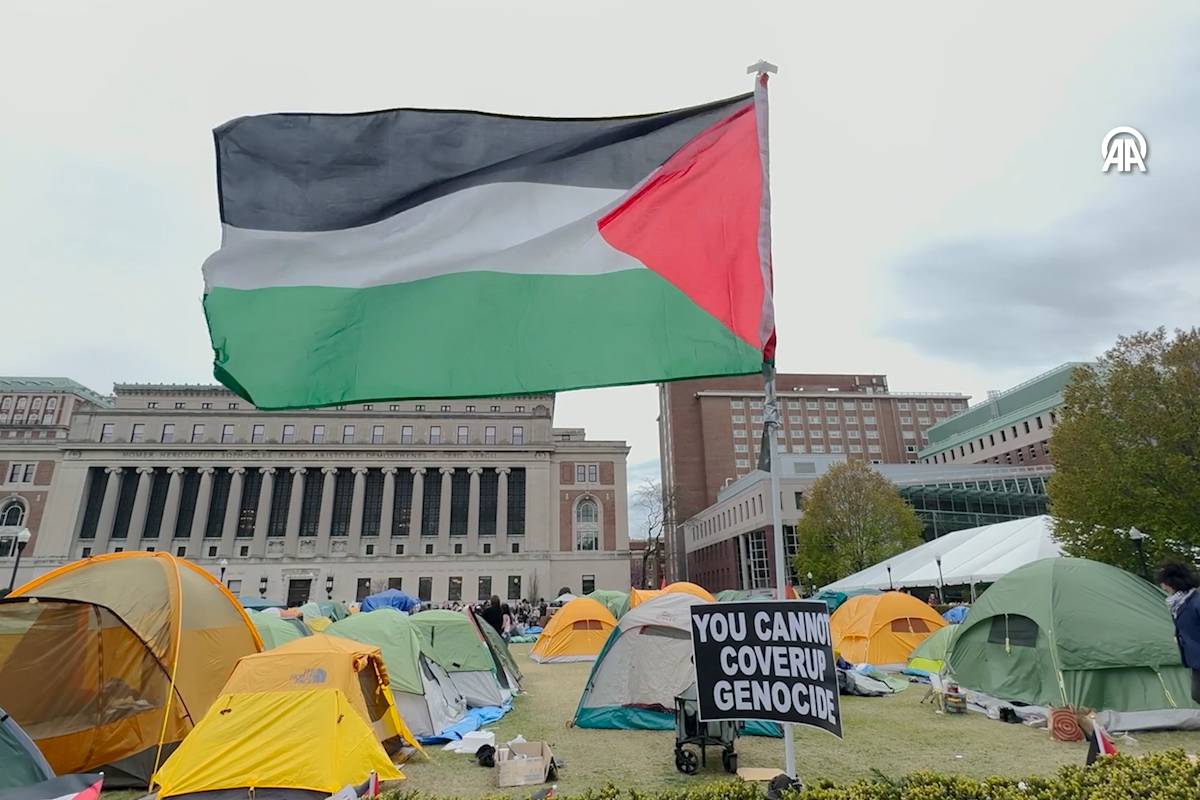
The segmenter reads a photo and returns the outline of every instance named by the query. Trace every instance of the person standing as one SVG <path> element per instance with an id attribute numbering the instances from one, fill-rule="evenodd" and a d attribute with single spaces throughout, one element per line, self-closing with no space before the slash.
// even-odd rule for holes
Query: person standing
<path id="1" fill-rule="evenodd" d="M 1169 562 L 1162 565 L 1158 571 L 1156 578 L 1160 586 L 1168 595 L 1166 600 L 1174 621 L 1177 641 L 1183 663 L 1192 672 L 1191 692 L 1193 701 L 1200 703 L 1200 595 L 1197 591 L 1200 582 L 1191 568 L 1182 562 Z"/>
<path id="2" fill-rule="evenodd" d="M 499 596 L 493 595 L 490 599 L 488 607 L 484 609 L 480 615 L 499 634 L 503 634 L 504 616 Z"/>

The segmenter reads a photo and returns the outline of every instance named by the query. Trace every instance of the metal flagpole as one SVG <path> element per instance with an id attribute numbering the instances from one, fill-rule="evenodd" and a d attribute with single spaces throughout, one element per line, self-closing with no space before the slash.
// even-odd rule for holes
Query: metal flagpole
<path id="1" fill-rule="evenodd" d="M 765 362 L 763 366 L 765 393 L 763 420 L 769 451 L 764 446 L 764 452 L 768 453 L 769 467 L 775 564 L 775 578 L 779 600 L 787 600 L 787 586 L 786 551 L 783 538 L 782 513 L 780 478 L 780 459 L 778 455 L 777 433 L 780 426 L 780 415 L 776 397 L 775 372 L 773 364 Z M 785 750 L 785 773 L 792 779 L 797 777 L 793 724 L 782 722 Z"/>
<path id="2" fill-rule="evenodd" d="M 760 453 L 760 468 L 766 465 L 770 476 L 770 482 L 776 586 L 779 600 L 787 600 L 787 586 L 786 551 L 783 540 L 782 503 L 780 484 L 780 460 L 778 456 L 778 435 L 781 419 L 776 396 L 774 361 L 764 360 L 763 371 L 765 398 L 763 413 L 764 437 Z M 761 152 L 764 161 L 763 168 L 764 194 L 763 213 L 769 214 L 767 195 L 769 188 L 766 163 L 766 106 L 765 97 L 757 109 Z M 790 780 L 796 780 L 797 774 L 793 724 L 781 723 L 784 735 L 785 755 L 785 771 Z M 765 89 L 767 75 L 777 73 L 777 66 L 761 60 L 747 69 L 747 73 L 754 75 L 756 100 Z M 760 257 L 769 263 L 769 239 L 760 238 Z"/>

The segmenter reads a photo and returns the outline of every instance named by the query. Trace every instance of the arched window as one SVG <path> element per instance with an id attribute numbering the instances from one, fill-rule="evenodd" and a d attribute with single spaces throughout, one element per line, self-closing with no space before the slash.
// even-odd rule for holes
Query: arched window
<path id="1" fill-rule="evenodd" d="M 24 505 L 20 500 L 14 499 L 10 499 L 0 507 L 0 527 L 18 527 L 22 526 L 25 516 L 25 509 Z"/>
<path id="2" fill-rule="evenodd" d="M 597 503 L 589 498 L 585 498 L 577 505 L 575 515 L 575 534 L 576 550 L 585 551 L 594 551 L 599 549 L 599 509 Z"/>

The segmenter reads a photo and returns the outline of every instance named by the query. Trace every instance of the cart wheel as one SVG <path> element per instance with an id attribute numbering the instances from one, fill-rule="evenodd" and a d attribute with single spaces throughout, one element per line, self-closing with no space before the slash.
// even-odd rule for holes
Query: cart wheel
<path id="1" fill-rule="evenodd" d="M 731 774 L 736 774 L 738 769 L 738 754 L 734 751 L 723 751 L 722 756 L 722 764 L 725 771 Z"/>
<path id="2" fill-rule="evenodd" d="M 698 771 L 699 765 L 699 761 L 697 755 L 692 751 L 687 749 L 679 748 L 675 754 L 675 765 L 678 771 L 688 775 L 693 775 Z"/>

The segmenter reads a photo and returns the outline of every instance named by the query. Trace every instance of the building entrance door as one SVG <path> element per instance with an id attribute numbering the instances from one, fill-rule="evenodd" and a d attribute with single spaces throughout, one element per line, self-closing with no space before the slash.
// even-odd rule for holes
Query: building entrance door
<path id="1" fill-rule="evenodd" d="M 287 606 L 290 608 L 301 606 L 309 600 L 311 589 L 312 580 L 307 578 L 303 579 L 293 578 L 289 580 L 287 594 Z"/>

